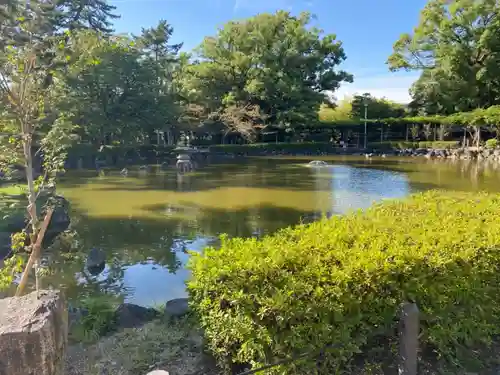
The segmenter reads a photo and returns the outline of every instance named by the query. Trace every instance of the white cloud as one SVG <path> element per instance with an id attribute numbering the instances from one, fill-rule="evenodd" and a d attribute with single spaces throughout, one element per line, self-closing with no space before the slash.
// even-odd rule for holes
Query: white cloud
<path id="1" fill-rule="evenodd" d="M 343 84 L 334 94 L 337 99 L 341 100 L 345 97 L 357 94 L 369 93 L 376 97 L 386 97 L 387 99 L 402 103 L 408 103 L 412 100 L 409 94 L 409 89 L 414 81 L 419 77 L 416 74 L 406 75 L 387 73 L 388 74 L 374 75 L 354 75 L 354 83 L 350 84 Z"/>

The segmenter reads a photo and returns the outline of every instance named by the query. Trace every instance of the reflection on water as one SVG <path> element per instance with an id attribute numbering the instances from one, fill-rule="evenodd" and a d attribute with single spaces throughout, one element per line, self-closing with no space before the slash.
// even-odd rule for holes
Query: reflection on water
<path id="1" fill-rule="evenodd" d="M 79 298 L 84 295 L 99 293 L 111 293 L 129 302 L 145 305 L 159 304 L 169 299 L 185 296 L 184 280 L 189 276 L 184 266 L 188 258 L 187 250 L 199 251 L 208 245 L 217 243 L 218 236 L 224 232 L 232 236 L 262 236 L 287 226 L 316 219 L 323 215 L 340 214 L 355 209 L 369 207 L 373 202 L 388 198 L 401 198 L 413 192 L 433 188 L 465 190 L 475 189 L 500 190 L 500 179 L 497 167 L 478 166 L 474 163 L 455 163 L 391 159 L 369 160 L 343 158 L 327 160 L 331 165 L 321 168 L 305 168 L 303 159 L 256 160 L 241 164 L 217 165 L 207 167 L 192 174 L 180 176 L 170 171 L 154 170 L 150 173 L 131 172 L 127 177 L 120 176 L 118 170 L 98 177 L 92 172 L 69 175 L 60 186 L 60 190 L 72 203 L 74 226 L 81 238 L 80 252 L 70 254 L 54 254 L 55 272 L 44 281 L 58 286 L 63 284 L 70 298 Z M 101 248 L 107 255 L 107 267 L 99 276 L 92 276 L 84 270 L 85 257 L 91 247 Z"/>
<path id="2" fill-rule="evenodd" d="M 392 171 L 360 168 L 354 168 L 344 165 L 332 167 L 332 173 L 333 187 L 332 191 L 333 199 L 333 211 L 337 214 L 342 214 L 351 210 L 368 208 L 375 202 L 385 199 L 389 199 L 402 198 L 410 193 L 410 186 L 407 178 L 405 174 Z"/>
<path id="3" fill-rule="evenodd" d="M 189 276 L 188 272 L 184 267 L 188 259 L 188 254 L 179 250 L 176 254 L 176 267 L 169 267 L 151 258 L 134 264 L 122 266 L 122 270 L 120 279 L 116 280 L 113 286 L 118 291 L 127 295 L 126 301 L 132 303 L 142 305 L 158 305 L 165 302 L 166 295 L 169 299 L 176 298 L 181 298 L 186 296 L 184 280 Z M 104 284 L 111 279 L 115 279 L 112 274 L 114 268 L 107 266 L 103 273 L 96 278 L 94 282 Z M 196 240 L 190 241 L 190 248 L 200 250 L 210 244 L 204 237 Z M 80 282 L 84 284 L 87 280 L 81 278 Z"/>

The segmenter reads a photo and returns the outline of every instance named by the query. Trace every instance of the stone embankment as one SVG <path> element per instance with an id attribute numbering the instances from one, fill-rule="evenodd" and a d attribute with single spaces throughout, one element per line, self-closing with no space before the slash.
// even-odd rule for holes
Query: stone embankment
<path id="1" fill-rule="evenodd" d="M 470 147 L 466 148 L 446 149 L 408 149 L 399 151 L 397 155 L 402 156 L 418 157 L 419 156 L 431 159 L 436 158 L 443 158 L 459 160 L 467 160 L 496 161 L 500 162 L 500 149 L 490 149 L 482 147 Z"/>

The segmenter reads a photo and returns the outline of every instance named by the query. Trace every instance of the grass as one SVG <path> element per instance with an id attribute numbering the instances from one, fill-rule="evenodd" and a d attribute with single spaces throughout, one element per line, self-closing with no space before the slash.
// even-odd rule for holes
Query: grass
<path id="1" fill-rule="evenodd" d="M 0 195 L 14 196 L 24 194 L 26 190 L 26 186 L 22 185 L 2 185 L 4 186 L 0 186 Z"/>

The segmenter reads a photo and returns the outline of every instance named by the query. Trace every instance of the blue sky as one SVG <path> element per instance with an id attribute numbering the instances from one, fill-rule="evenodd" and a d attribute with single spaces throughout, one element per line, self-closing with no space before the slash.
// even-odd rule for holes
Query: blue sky
<path id="1" fill-rule="evenodd" d="M 248 17 L 263 12 L 272 12 L 279 9 L 284 9 L 296 13 L 303 11 L 309 11 L 318 17 L 313 24 L 328 33 L 335 33 L 338 39 L 342 41 L 347 55 L 343 68 L 356 76 L 353 84 L 346 84 L 334 95 L 339 98 L 356 93 L 369 92 L 378 97 L 384 97 L 401 102 L 409 102 L 408 88 L 417 77 L 418 73 L 389 73 L 385 62 L 392 50 L 392 45 L 402 32 L 410 32 L 417 22 L 420 12 L 427 0 L 198 0 L 111 0 L 110 3 L 116 6 L 121 18 L 115 22 L 116 32 L 138 33 L 142 27 L 154 26 L 160 18 L 166 19 L 174 28 L 174 42 L 184 42 L 184 49 L 188 50 L 198 45 L 206 35 L 214 35 L 219 27 L 229 20 Z"/>

